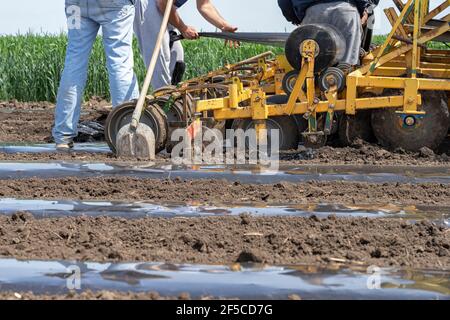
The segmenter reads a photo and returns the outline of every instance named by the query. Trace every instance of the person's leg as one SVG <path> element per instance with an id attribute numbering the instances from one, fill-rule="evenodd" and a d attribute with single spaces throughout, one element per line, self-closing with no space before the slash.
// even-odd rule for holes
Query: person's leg
<path id="1" fill-rule="evenodd" d="M 137 0 L 136 17 L 134 25 L 134 29 L 139 45 L 142 56 L 146 66 L 148 68 L 156 43 L 162 22 L 163 18 L 156 5 L 156 0 Z M 158 59 L 156 65 L 151 85 L 154 90 L 171 84 L 170 60 L 171 55 L 170 50 L 170 41 L 169 32 L 166 31 Z"/>
<path id="2" fill-rule="evenodd" d="M 178 85 L 182 80 L 186 69 L 186 65 L 184 59 L 184 49 L 182 45 L 181 41 L 175 41 L 171 49 L 170 72 L 172 76 L 171 84 L 174 85 Z"/>
<path id="3" fill-rule="evenodd" d="M 171 49 L 170 60 L 170 70 L 171 74 L 173 74 L 175 67 L 176 63 L 179 62 L 184 62 L 185 60 L 184 49 L 182 45 L 181 41 L 175 41 Z"/>
<path id="4" fill-rule="evenodd" d="M 358 65 L 360 60 L 360 52 L 362 41 L 363 30 L 362 27 L 360 14 L 355 6 L 345 2 L 340 2 L 335 6 L 330 14 L 332 23 L 337 29 L 341 31 L 345 38 L 347 50 L 342 61 L 343 62 L 353 65 Z"/>
<path id="5" fill-rule="evenodd" d="M 134 62 L 132 42 L 133 40 L 133 23 L 135 15 L 135 8 L 129 0 L 122 0 L 114 4 L 102 9 L 95 18 L 102 25 L 102 34 L 109 76 L 112 104 L 115 107 L 125 102 L 138 98 L 139 94 L 137 79 L 134 72 Z"/>
<path id="6" fill-rule="evenodd" d="M 77 135 L 77 127 L 79 119 L 84 90 L 87 76 L 88 62 L 92 47 L 99 29 L 99 25 L 90 19 L 83 15 L 83 7 L 79 27 L 75 26 L 69 28 L 68 33 L 68 42 L 64 69 L 62 75 L 57 96 L 57 101 L 55 111 L 55 123 L 52 132 L 56 144 L 70 144 Z M 70 14 L 68 11 L 68 19 Z"/>

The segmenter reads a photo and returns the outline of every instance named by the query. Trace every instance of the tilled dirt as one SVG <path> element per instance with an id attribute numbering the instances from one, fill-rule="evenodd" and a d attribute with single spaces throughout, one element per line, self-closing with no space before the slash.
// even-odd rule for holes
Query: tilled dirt
<path id="1" fill-rule="evenodd" d="M 4 153 L 0 152 L 0 161 L 22 161 L 29 162 L 38 161 L 42 162 L 53 161 L 68 161 L 110 162 L 114 162 L 123 161 L 114 156 L 112 153 L 102 153 L 80 152 L 70 152 L 34 153 Z M 134 159 L 132 161 L 140 161 Z"/>
<path id="2" fill-rule="evenodd" d="M 388 203 L 406 205 L 418 205 L 422 204 L 446 206 L 450 204 L 450 189 L 447 184 L 429 183 L 420 183 L 416 184 L 349 182 L 345 181 L 313 181 L 301 183 L 247 184 L 222 180 L 186 180 L 174 177 L 174 179 L 146 179 L 127 177 L 102 177 L 88 178 L 67 177 L 63 178 L 44 179 L 38 178 L 0 180 L 0 197 L 9 197 L 23 199 L 62 199 L 85 200 L 89 199 L 106 200 L 122 200 L 126 201 L 143 200 L 163 204 L 170 202 L 195 203 L 218 205 L 226 205 L 247 203 L 282 204 L 338 203 L 345 204 L 384 204 Z"/>
<path id="3" fill-rule="evenodd" d="M 450 158 L 446 153 L 449 149 L 450 138 L 446 141 L 436 153 L 431 150 L 424 148 L 418 152 L 407 152 L 403 150 L 388 151 L 379 146 L 358 141 L 351 147 L 325 147 L 315 150 L 301 148 L 295 151 L 283 152 L 280 158 L 283 163 L 296 164 L 359 164 L 382 165 L 422 165 L 426 166 L 441 165 L 450 165 Z M 12 102 L 0 102 L 0 142 L 14 143 L 15 142 L 42 143 L 50 141 L 54 115 L 54 105 L 47 102 L 31 103 Z M 104 154 L 89 154 L 77 152 L 69 155 L 41 153 L 37 154 L 10 154 L 0 153 L 0 160 L 39 160 L 43 161 L 57 159 L 69 160 L 104 161 L 115 161 L 114 155 Z M 107 102 L 99 98 L 93 98 L 83 105 L 81 121 L 90 121 L 94 120 L 101 123 L 105 120 L 110 108 Z"/>
<path id="4" fill-rule="evenodd" d="M 281 154 L 280 159 L 284 162 L 292 164 L 331 164 L 374 165 L 386 166 L 387 165 L 418 165 L 422 166 L 445 165 L 450 165 L 450 157 L 444 151 L 449 150 L 444 147 L 438 153 L 425 147 L 418 152 L 409 152 L 402 150 L 389 151 L 377 145 L 359 141 L 351 147 L 335 147 L 327 146 L 314 150 L 300 147 L 298 151 L 286 151 Z"/>
<path id="5" fill-rule="evenodd" d="M 34 219 L 30 213 L 19 212 L 10 217 L 0 216 L 0 256 L 22 259 L 53 259 L 93 261 L 163 261 L 171 263 L 225 264 L 252 262 L 275 265 L 313 263 L 326 263 L 339 259 L 339 261 L 384 266 L 408 266 L 418 268 L 450 269 L 450 234 L 447 229 L 426 221 L 414 223 L 398 219 L 339 218 L 330 215 L 327 219 L 296 217 L 258 217 L 243 215 L 239 217 L 168 218 L 155 218 L 131 219 L 106 217 L 75 217 Z"/>
<path id="6" fill-rule="evenodd" d="M 129 165 L 150 163 L 151 162 L 145 159 L 116 157 L 112 152 L 101 152 L 97 153 L 81 151 L 62 152 L 58 152 L 29 153 L 24 152 L 14 153 L 10 153 L 0 152 L 0 161 L 36 162 L 59 161 L 69 161 L 103 163 L 121 163 Z M 160 164 L 170 164 L 170 155 L 166 153 L 162 153 L 157 155 L 156 159 L 151 163 Z"/>
<path id="7" fill-rule="evenodd" d="M 44 143 L 50 141 L 52 127 L 54 120 L 54 105 L 47 102 L 23 103 L 15 101 L 9 102 L 0 102 L 0 142 L 21 142 Z M 109 110 L 107 102 L 100 99 L 93 98 L 83 105 L 82 112 L 81 121 L 88 121 L 97 120 L 101 122 L 105 120 Z"/>
<path id="8" fill-rule="evenodd" d="M 341 148 L 327 146 L 316 150 L 300 148 L 300 151 L 284 151 L 280 156 L 280 165 L 309 165 L 313 164 L 328 165 L 359 165 L 394 166 L 398 165 L 407 166 L 450 166 L 450 157 L 444 153 L 438 154 L 426 148 L 419 152 L 391 151 L 386 150 L 376 145 L 364 144 Z M 111 153 L 101 153 L 81 152 L 77 151 L 68 153 L 0 153 L 0 161 L 40 161 L 63 160 L 100 162 L 146 162 L 146 160 L 134 159 L 120 159 Z M 157 155 L 156 162 L 162 162 L 170 160 L 170 154 L 161 153 Z"/>
<path id="9" fill-rule="evenodd" d="M 103 290 L 95 292 L 88 290 L 80 293 L 72 292 L 65 294 L 61 294 L 57 295 L 53 294 L 35 294 L 31 292 L 0 292 L 0 300 L 190 300 L 191 298 L 188 293 L 183 293 L 178 296 L 162 296 L 156 292 L 145 292 L 139 293 L 127 292 L 109 291 Z M 210 300 L 215 298 L 206 296 L 201 298 L 201 300 Z"/>

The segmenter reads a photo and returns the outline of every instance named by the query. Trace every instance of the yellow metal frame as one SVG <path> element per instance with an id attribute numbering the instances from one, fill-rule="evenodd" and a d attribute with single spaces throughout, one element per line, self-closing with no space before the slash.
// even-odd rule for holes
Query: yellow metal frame
<path id="1" fill-rule="evenodd" d="M 211 112 L 215 120 L 221 120 L 251 118 L 255 121 L 257 129 L 265 129 L 265 119 L 275 116 L 303 115 L 309 122 L 309 133 L 318 132 L 317 117 L 318 113 L 326 113 L 328 122 L 335 112 L 341 111 L 353 116 L 359 110 L 386 108 L 397 108 L 400 114 L 411 116 L 424 114 L 420 109 L 421 101 L 420 90 L 435 90 L 450 91 L 450 50 L 427 49 L 426 44 L 449 31 L 450 14 L 441 19 L 442 25 L 430 30 L 425 27 L 428 22 L 450 6 L 450 0 L 444 1 L 437 7 L 430 11 L 428 0 L 409 0 L 405 3 L 400 0 L 395 0 L 399 15 L 393 7 L 385 10 L 387 16 L 392 25 L 391 31 L 382 45 L 368 53 L 362 60 L 362 66 L 347 75 L 345 91 L 339 94 L 334 86 L 327 92 L 320 92 L 315 86 L 314 76 L 315 50 L 316 43 L 312 40 L 305 41 L 299 49 L 303 60 L 293 91 L 286 104 L 270 105 L 266 103 L 266 96 L 283 93 L 281 82 L 284 75 L 292 69 L 284 55 L 269 60 L 270 52 L 234 65 L 230 65 L 201 77 L 184 82 L 176 91 L 197 92 L 202 88 L 213 83 L 212 78 L 222 75 L 226 77 L 220 85 L 225 86 L 227 95 L 216 98 L 200 99 L 196 104 L 197 115 Z M 384 89 L 399 89 L 399 95 L 370 98 L 362 98 L 361 95 L 366 92 L 382 93 Z"/>

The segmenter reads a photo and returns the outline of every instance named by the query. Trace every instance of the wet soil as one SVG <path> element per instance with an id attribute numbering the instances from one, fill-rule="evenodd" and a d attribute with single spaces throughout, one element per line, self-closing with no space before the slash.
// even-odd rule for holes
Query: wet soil
<path id="1" fill-rule="evenodd" d="M 126 201 L 141 200 L 154 202 L 158 204 L 173 202 L 196 204 L 224 205 L 248 203 L 277 204 L 285 205 L 290 204 L 331 203 L 340 204 L 382 204 L 421 205 L 425 204 L 446 206 L 450 205 L 450 190 L 446 184 L 430 183 L 405 184 L 395 183 L 379 183 L 336 181 L 312 181 L 299 183 L 247 184 L 222 180 L 186 180 L 174 177 L 170 179 L 146 179 L 127 177 L 104 177 L 88 178 L 67 177 L 63 178 L 44 179 L 38 178 L 0 180 L 0 197 L 6 197 L 22 199 L 61 199 L 84 200 L 90 199 L 103 200 L 122 200 Z"/>
<path id="2" fill-rule="evenodd" d="M 450 139 L 447 139 L 437 152 L 425 148 L 417 152 L 407 152 L 403 150 L 386 150 L 376 145 L 357 141 L 352 147 L 332 147 L 328 146 L 315 150 L 302 148 L 298 150 L 285 152 L 280 157 L 282 162 L 292 164 L 359 164 L 382 165 L 422 165 L 426 166 L 441 165 L 450 165 L 450 157 L 445 153 L 450 153 L 449 149 Z M 47 102 L 23 103 L 12 101 L 10 102 L 0 102 L 0 142 L 15 142 L 42 143 L 50 141 L 51 129 L 53 122 L 54 105 Z M 0 160 L 51 160 L 55 159 L 97 161 L 109 161 L 116 160 L 112 154 L 90 154 L 77 152 L 70 154 L 51 154 L 47 153 L 29 154 L 12 154 L 0 153 Z M 81 121 L 95 121 L 103 124 L 110 109 L 107 102 L 99 98 L 93 98 L 84 104 Z M 158 158 L 163 159 L 167 156 L 159 156 Z"/>
<path id="3" fill-rule="evenodd" d="M 132 219 L 105 217 L 73 217 L 36 219 L 28 212 L 18 212 L 10 216 L 0 216 L 0 256 L 21 259 L 53 259 L 93 261 L 161 261 L 173 263 L 226 264 L 251 262 L 275 265 L 292 264 L 327 263 L 334 261 L 382 266 L 403 266 L 419 268 L 450 269 L 450 230 L 427 221 L 411 222 L 399 219 L 339 218 L 333 215 L 323 219 L 313 217 L 259 217 L 244 215 L 238 217 L 168 218 L 154 218 Z"/>
<path id="4" fill-rule="evenodd" d="M 191 298 L 188 293 L 183 293 L 178 296 L 162 296 L 156 292 L 144 292 L 142 293 L 128 292 L 108 291 L 104 290 L 96 292 L 88 290 L 80 293 L 72 292 L 62 295 L 50 295 L 42 294 L 38 295 L 31 292 L 0 292 L 0 300 L 190 300 Z M 208 300 L 213 299 L 212 297 L 202 297 L 201 300 Z"/>
<path id="5" fill-rule="evenodd" d="M 110 162 L 124 161 L 117 158 L 114 154 L 110 153 L 103 153 L 81 152 L 59 152 L 31 153 L 4 153 L 0 152 L 0 161 L 39 161 L 43 162 L 52 161 L 62 161 L 60 160 L 69 161 Z M 134 160 L 129 162 L 139 162 L 139 159 L 132 159 Z"/>
<path id="6" fill-rule="evenodd" d="M 14 101 L 8 102 L 0 102 L 0 142 L 26 142 L 43 143 L 51 141 L 51 131 L 54 120 L 54 105 L 46 102 L 25 103 Z M 81 117 L 81 121 L 97 121 L 101 123 L 105 120 L 110 109 L 107 102 L 98 98 L 92 98 L 83 105 Z"/>
<path id="7" fill-rule="evenodd" d="M 30 153 L 24 152 L 12 153 L 0 152 L 0 161 L 13 161 L 30 162 L 37 161 L 41 162 L 54 161 L 67 161 L 107 163 L 125 163 L 129 164 L 138 163 L 150 163 L 146 159 L 118 157 L 111 152 L 101 152 L 97 153 L 81 151 L 62 152 L 58 152 L 54 152 Z M 170 164 L 170 155 L 166 153 L 160 153 L 153 162 L 159 164 Z"/>
<path id="8" fill-rule="evenodd" d="M 310 164 L 333 165 L 366 165 L 389 166 L 403 165 L 420 166 L 450 166 L 450 157 L 443 153 L 435 153 L 431 150 L 425 149 L 419 152 L 391 151 L 386 150 L 376 145 L 368 144 L 363 144 L 362 146 L 342 147 L 331 147 L 327 146 L 316 150 L 308 149 L 300 149 L 296 151 L 284 151 L 280 156 L 280 161 L 281 165 L 306 165 Z M 0 152 L 0 161 L 40 161 L 65 160 L 99 162 L 118 162 L 122 161 L 139 162 L 145 162 L 145 160 L 135 159 L 120 159 L 111 153 L 102 153 L 82 152 L 61 153 L 4 153 Z M 157 155 L 156 162 L 170 161 L 170 155 L 162 153 Z"/>
<path id="9" fill-rule="evenodd" d="M 289 151 L 283 152 L 280 156 L 281 162 L 287 162 L 291 164 L 331 164 L 374 165 L 386 166 L 387 165 L 414 165 L 429 166 L 438 165 L 443 166 L 450 165 L 450 157 L 444 152 L 450 152 L 450 150 L 444 146 L 440 150 L 435 152 L 425 147 L 418 152 L 409 152 L 402 150 L 387 150 L 377 145 L 367 143 L 363 141 L 359 141 L 352 146 L 348 147 L 335 147 L 327 146 L 314 150 L 301 147 L 295 151 Z"/>

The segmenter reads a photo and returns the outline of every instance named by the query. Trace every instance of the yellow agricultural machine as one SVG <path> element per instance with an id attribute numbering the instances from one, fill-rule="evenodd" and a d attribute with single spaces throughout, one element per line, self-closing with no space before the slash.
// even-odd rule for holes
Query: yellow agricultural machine
<path id="1" fill-rule="evenodd" d="M 274 57 L 270 52 L 184 82 L 176 87 L 163 88 L 148 98 L 147 105 L 141 120 L 153 129 L 157 142 L 157 151 L 163 150 L 167 145 L 170 132 L 173 128 L 187 127 L 194 122 L 202 121 L 207 127 L 220 124 L 225 128 L 255 128 L 258 133 L 265 129 L 280 129 L 280 145 L 282 149 L 296 148 L 300 142 L 311 147 L 323 146 L 330 137 L 338 136 L 343 145 L 351 144 L 357 138 L 368 140 L 375 139 L 385 147 L 416 151 L 423 147 L 436 149 L 447 136 L 450 122 L 447 94 L 450 90 L 450 50 L 445 48 L 446 42 L 450 41 L 449 28 L 450 15 L 441 16 L 450 5 L 450 0 L 443 1 L 437 8 L 430 8 L 429 0 L 394 1 L 396 8 L 386 8 L 385 13 L 393 27 L 382 46 L 368 47 L 370 41 L 365 40 L 361 52 L 361 65 L 357 67 L 339 64 L 339 60 L 346 48 L 339 31 L 328 25 L 301 25 L 286 38 L 285 55 Z M 115 136 L 122 126 L 129 123 L 136 102 L 131 102 L 115 109 L 108 117 L 106 128 L 106 138 L 111 148 L 115 151 Z M 260 134 L 259 139 L 267 139 Z M 443 43 L 437 47 L 432 44 Z"/>

